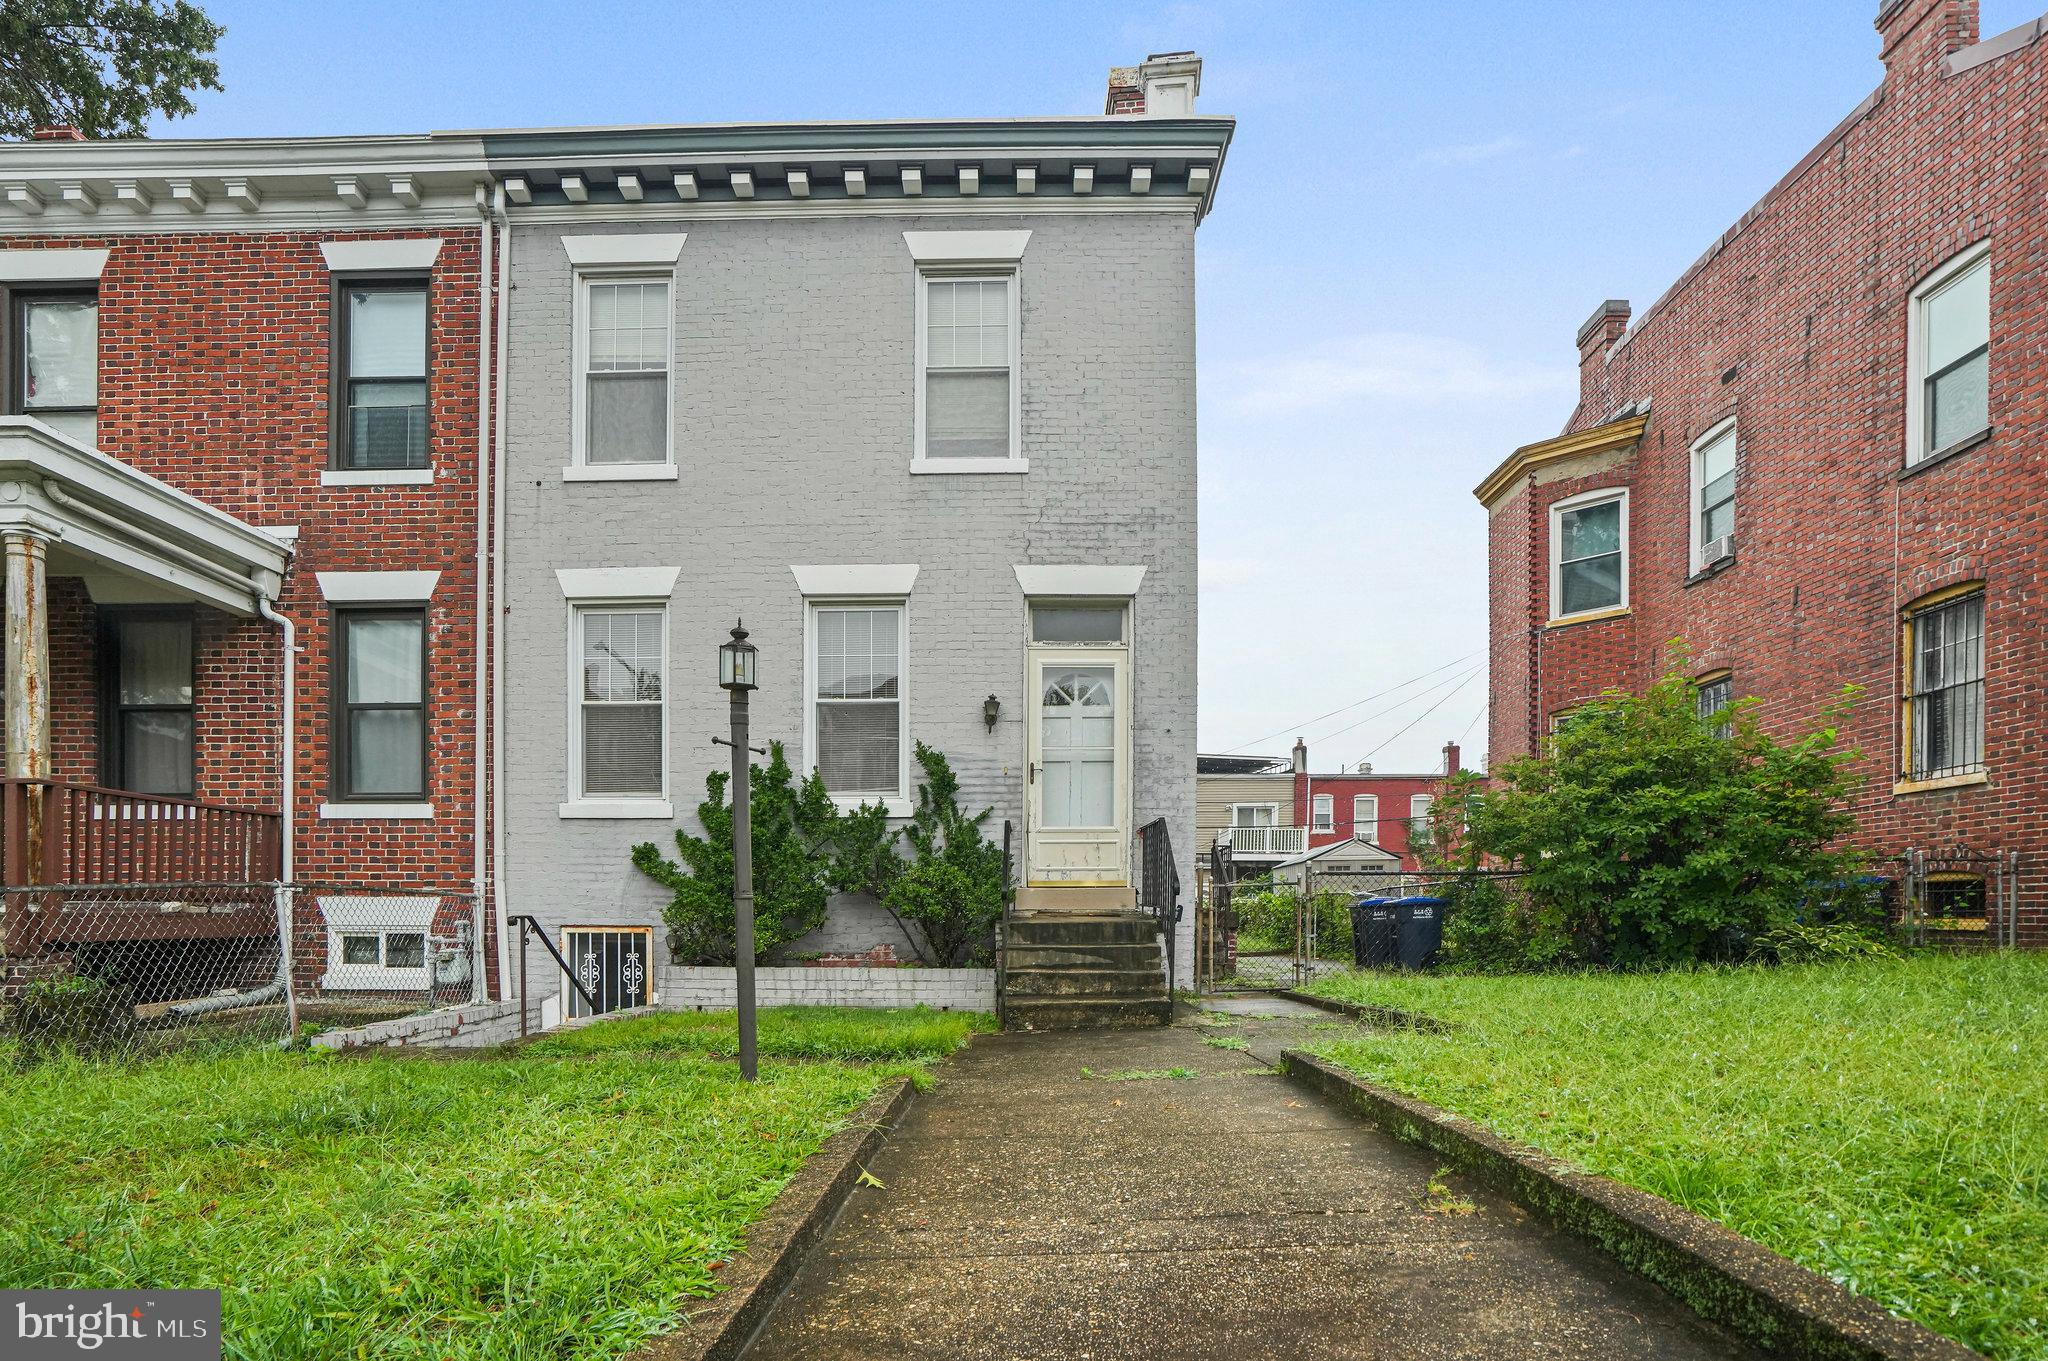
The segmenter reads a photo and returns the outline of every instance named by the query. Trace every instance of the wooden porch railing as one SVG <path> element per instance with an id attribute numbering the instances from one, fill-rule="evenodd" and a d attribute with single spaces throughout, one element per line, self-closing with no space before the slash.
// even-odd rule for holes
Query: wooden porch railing
<path id="1" fill-rule="evenodd" d="M 134 884 L 249 884 L 275 880 L 281 869 L 281 820 L 278 814 L 181 798 L 142 794 L 75 783 L 0 777 L 0 884 L 7 886 Z"/>

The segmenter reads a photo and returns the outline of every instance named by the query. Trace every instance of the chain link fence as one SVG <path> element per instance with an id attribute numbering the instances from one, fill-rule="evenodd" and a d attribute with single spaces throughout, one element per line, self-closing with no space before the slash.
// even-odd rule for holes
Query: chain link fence
<path id="1" fill-rule="evenodd" d="M 330 1029 L 403 1016 L 475 999 L 482 973 L 475 893 L 343 884 L 172 884 L 0 887 L 0 1058 L 24 1066 L 61 1054 L 100 1059 L 129 1059 L 204 1046 L 276 1045 Z"/>

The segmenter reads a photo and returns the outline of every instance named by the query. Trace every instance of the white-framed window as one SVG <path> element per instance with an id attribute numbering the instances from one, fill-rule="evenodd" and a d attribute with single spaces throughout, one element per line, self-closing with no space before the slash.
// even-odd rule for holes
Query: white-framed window
<path id="1" fill-rule="evenodd" d="M 1409 839 L 1412 846 L 1428 845 L 1432 835 L 1431 814 L 1435 800 L 1433 795 L 1412 795 L 1409 802 Z"/>
<path id="2" fill-rule="evenodd" d="M 1967 248 L 1926 278 L 1912 293 L 1909 312 L 1906 464 L 1910 466 L 1971 439 L 1988 428 L 1989 297 L 1990 281 L 1989 241 Z"/>
<path id="3" fill-rule="evenodd" d="M 1696 711 L 1701 721 L 1717 736 L 1725 740 L 1733 736 L 1732 717 L 1724 713 L 1734 701 L 1732 674 L 1729 670 L 1703 675 L 1695 681 Z"/>
<path id="4" fill-rule="evenodd" d="M 810 767 L 819 773 L 834 801 L 844 807 L 880 802 L 894 815 L 908 815 L 910 798 L 910 743 L 907 728 L 906 678 L 908 657 L 907 602 L 902 600 L 811 602 L 807 613 L 805 749 Z"/>
<path id="5" fill-rule="evenodd" d="M 918 271 L 914 466 L 930 471 L 1021 471 L 1018 273 L 1014 270 L 965 272 Z"/>
<path id="6" fill-rule="evenodd" d="M 667 610 L 665 603 L 609 603 L 571 606 L 570 653 L 569 796 L 571 804 L 596 809 L 667 804 L 668 737 L 666 720 Z"/>
<path id="7" fill-rule="evenodd" d="M 1231 823 L 1232 827 L 1253 828 L 1269 828 L 1275 826 L 1277 821 L 1277 805 L 1272 803 L 1233 804 Z"/>
<path id="8" fill-rule="evenodd" d="M 1378 834 L 1378 799 L 1376 795 L 1362 794 L 1353 796 L 1352 805 L 1353 836 L 1357 839 L 1367 841 L 1376 841 Z"/>
<path id="9" fill-rule="evenodd" d="M 1695 573 L 1733 552 L 1736 503 L 1737 422 L 1732 418 L 1711 427 L 1691 448 L 1691 565 Z"/>
<path id="10" fill-rule="evenodd" d="M 438 899 L 430 896 L 321 896 L 317 900 L 327 932 L 327 968 L 318 985 L 325 991 L 421 991 L 430 985 L 429 934 Z"/>
<path id="11" fill-rule="evenodd" d="M 1628 490 L 1611 487 L 1560 500 L 1550 507 L 1551 620 L 1555 621 L 1624 608 L 1628 602 Z"/>
<path id="12" fill-rule="evenodd" d="M 573 432 L 571 473 L 584 479 L 673 476 L 673 270 L 578 270 L 575 281 Z"/>
<path id="13" fill-rule="evenodd" d="M 1903 772 L 1907 780 L 1932 780 L 1972 774 L 1984 770 L 1985 685 L 1984 622 L 1985 593 L 1980 583 L 1941 593 L 1912 607 L 1905 613 L 1906 690 L 1903 702 L 1904 753 Z"/>
<path id="14" fill-rule="evenodd" d="M 1329 794 L 1314 794 L 1312 798 L 1311 822 L 1312 830 L 1318 832 L 1328 832 L 1334 830 L 1334 797 Z"/>

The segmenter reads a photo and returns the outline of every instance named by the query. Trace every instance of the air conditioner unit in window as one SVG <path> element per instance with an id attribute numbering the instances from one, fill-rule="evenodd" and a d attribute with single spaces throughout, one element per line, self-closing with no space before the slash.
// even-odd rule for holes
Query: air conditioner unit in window
<path id="1" fill-rule="evenodd" d="M 1713 566 L 1733 558 L 1735 545 L 1732 535 L 1725 535 L 1702 545 L 1700 560 L 1702 569 Z"/>

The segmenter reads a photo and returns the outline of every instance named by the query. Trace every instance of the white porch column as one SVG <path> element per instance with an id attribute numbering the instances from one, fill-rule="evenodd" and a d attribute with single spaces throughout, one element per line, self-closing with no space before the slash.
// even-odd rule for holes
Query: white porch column
<path id="1" fill-rule="evenodd" d="M 51 775 L 47 576 L 46 567 L 48 536 L 13 526 L 0 533 L 0 551 L 5 553 L 5 775 L 15 778 L 48 779 Z"/>

